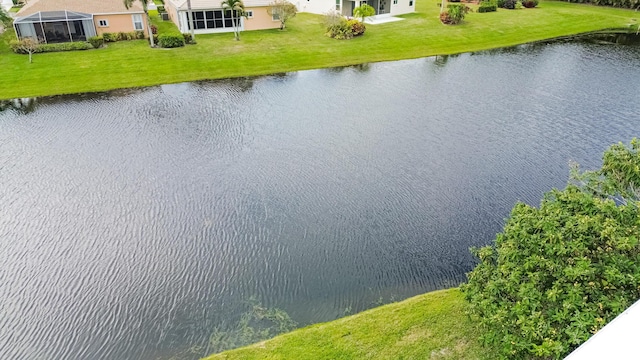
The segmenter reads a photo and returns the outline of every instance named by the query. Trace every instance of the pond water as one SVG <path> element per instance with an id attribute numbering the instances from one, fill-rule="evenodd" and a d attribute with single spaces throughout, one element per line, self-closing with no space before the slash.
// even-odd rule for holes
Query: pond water
<path id="1" fill-rule="evenodd" d="M 190 359 L 212 352 L 207 340 L 213 331 L 236 324 L 250 298 L 266 307 L 282 309 L 301 325 L 334 319 L 349 313 L 432 290 L 458 285 L 475 264 L 467 248 L 491 243 L 517 200 L 537 205 L 544 191 L 566 185 L 570 160 L 594 169 L 608 145 L 640 135 L 640 48 L 571 42 L 522 46 L 506 50 L 293 73 L 247 79 L 177 84 L 98 94 L 41 98 L 22 106 L 6 106 L 0 114 L 0 359 Z"/>

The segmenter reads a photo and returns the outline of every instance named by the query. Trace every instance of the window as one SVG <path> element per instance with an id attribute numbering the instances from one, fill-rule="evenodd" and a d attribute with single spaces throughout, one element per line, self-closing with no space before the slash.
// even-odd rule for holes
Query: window
<path id="1" fill-rule="evenodd" d="M 272 20 L 275 21 L 280 21 L 280 14 L 274 12 L 272 15 Z"/>
<path id="2" fill-rule="evenodd" d="M 410 0 L 409 2 L 409 6 L 413 6 L 413 0 Z"/>
<path id="3" fill-rule="evenodd" d="M 142 15 L 138 14 L 137 14 L 132 15 L 132 16 L 134 28 L 136 30 L 143 30 L 143 24 Z"/>
<path id="4" fill-rule="evenodd" d="M 396 5 L 398 4 L 398 0 L 393 0 L 393 4 Z"/>
<path id="5" fill-rule="evenodd" d="M 195 30 L 200 30 L 227 28 L 233 28 L 232 12 L 229 10 L 208 10 L 206 11 L 192 11 L 193 17 L 193 24 Z M 190 30 L 192 22 L 189 18 L 189 15 L 187 11 L 187 25 Z M 253 17 L 253 11 L 248 11 L 247 14 L 249 18 Z M 241 18 L 236 18 L 236 22 L 241 25 Z"/>
<path id="6" fill-rule="evenodd" d="M 336 8 L 335 8 L 337 12 L 341 11 L 341 0 L 336 0 Z"/>
<path id="7" fill-rule="evenodd" d="M 247 10 L 246 12 L 246 16 L 248 19 L 253 18 L 253 11 L 251 10 Z"/>
<path id="8" fill-rule="evenodd" d="M 108 21 L 106 20 L 99 20 L 98 25 L 100 27 L 108 27 L 109 25 L 108 26 Z"/>

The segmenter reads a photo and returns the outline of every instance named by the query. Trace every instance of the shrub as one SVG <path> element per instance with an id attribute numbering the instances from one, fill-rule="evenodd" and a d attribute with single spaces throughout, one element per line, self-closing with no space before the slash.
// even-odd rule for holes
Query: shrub
<path id="1" fill-rule="evenodd" d="M 104 42 L 114 42 L 118 41 L 117 34 L 113 33 L 103 33 L 102 35 Z"/>
<path id="2" fill-rule="evenodd" d="M 564 190 L 554 190 L 546 194 L 538 209 L 521 203 L 515 206 L 501 233 L 497 235 L 494 245 L 472 250 L 481 261 L 474 270 L 468 274 L 468 283 L 461 286 L 465 297 L 470 303 L 469 309 L 483 328 L 483 339 L 502 353 L 495 358 L 524 359 L 560 359 L 577 347 L 640 297 L 640 228 L 639 195 L 636 189 L 640 188 L 640 142 L 634 139 L 630 148 L 622 144 L 612 146 L 604 155 L 602 169 L 572 176 L 579 185 L 571 184 Z"/>
<path id="3" fill-rule="evenodd" d="M 88 41 L 93 47 L 93 48 L 97 49 L 100 48 L 104 44 L 104 40 L 103 36 L 95 36 L 89 38 Z"/>
<path id="4" fill-rule="evenodd" d="M 137 30 L 133 32 L 133 38 L 138 39 L 145 39 L 145 36 L 144 31 L 141 30 Z"/>
<path id="5" fill-rule="evenodd" d="M 461 4 L 451 4 L 447 6 L 447 12 L 440 13 L 440 19 L 442 23 L 454 25 L 459 23 L 463 20 L 465 16 L 471 9 L 467 5 Z"/>
<path id="6" fill-rule="evenodd" d="M 496 3 L 497 7 L 500 8 L 504 8 L 504 6 L 505 0 L 497 0 Z"/>
<path id="7" fill-rule="evenodd" d="M 514 9 L 516 8 L 517 0 L 504 0 L 502 8 L 509 9 Z"/>
<path id="8" fill-rule="evenodd" d="M 156 34 L 158 33 L 158 29 L 157 26 L 152 24 L 151 26 L 151 30 L 152 34 Z"/>
<path id="9" fill-rule="evenodd" d="M 157 5 L 157 9 L 158 13 L 162 13 L 166 11 L 164 6 L 160 6 L 162 5 L 158 6 Z"/>
<path id="10" fill-rule="evenodd" d="M 522 5 L 526 8 L 533 8 L 537 6 L 539 2 L 537 1 L 539 0 L 523 0 L 522 3 Z"/>
<path id="11" fill-rule="evenodd" d="M 352 31 L 352 36 L 358 36 L 363 35 L 366 29 L 365 24 L 355 19 L 353 19 L 347 21 L 347 26 L 350 26 Z"/>
<path id="12" fill-rule="evenodd" d="M 496 3 L 489 1 L 484 1 L 480 3 L 480 4 L 477 11 L 479 13 L 493 12 L 497 11 L 497 7 Z"/>
<path id="13" fill-rule="evenodd" d="M 195 40 L 192 37 L 190 33 L 183 33 L 182 36 L 183 34 L 185 44 L 195 44 Z"/>
<path id="14" fill-rule="evenodd" d="M 325 15 L 325 19 L 326 35 L 332 38 L 339 39 L 351 39 L 353 36 L 353 27 L 349 25 L 347 20 L 339 14 L 335 12 L 330 12 Z"/>
<path id="15" fill-rule="evenodd" d="M 65 43 L 43 44 L 39 45 L 39 52 L 54 52 L 65 51 L 86 50 L 94 48 L 90 43 L 86 42 L 67 42 Z"/>
<path id="16" fill-rule="evenodd" d="M 163 48 L 172 48 L 181 47 L 185 45 L 185 39 L 182 33 L 173 34 L 175 33 L 170 33 L 168 34 L 162 34 L 158 36 L 158 45 Z"/>

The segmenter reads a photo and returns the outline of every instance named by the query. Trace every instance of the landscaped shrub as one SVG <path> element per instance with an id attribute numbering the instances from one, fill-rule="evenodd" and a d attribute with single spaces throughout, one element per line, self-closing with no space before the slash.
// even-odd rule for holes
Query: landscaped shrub
<path id="1" fill-rule="evenodd" d="M 90 43 L 86 42 L 64 42 L 66 43 L 42 44 L 38 44 L 33 53 L 58 52 L 63 51 L 86 50 L 94 48 Z M 14 41 L 16 40 L 10 42 L 10 46 L 12 50 L 16 53 L 21 54 L 26 54 L 29 53 L 23 49 L 25 48 L 21 46 L 21 41 Z"/>
<path id="2" fill-rule="evenodd" d="M 471 9 L 467 5 L 461 4 L 448 4 L 447 7 L 447 11 L 440 14 L 440 19 L 443 24 L 449 24 L 454 25 L 459 23 L 463 20 L 465 16 Z"/>
<path id="3" fill-rule="evenodd" d="M 365 24 L 355 19 L 352 19 L 347 21 L 347 25 L 351 27 L 352 31 L 352 36 L 358 36 L 363 35 L 366 29 Z"/>
<path id="4" fill-rule="evenodd" d="M 522 2 L 522 6 L 526 8 L 533 8 L 537 6 L 539 2 L 537 1 L 539 0 L 523 0 Z"/>
<path id="5" fill-rule="evenodd" d="M 158 13 L 162 13 L 165 12 L 165 7 L 163 6 L 157 6 L 157 9 Z"/>
<path id="6" fill-rule="evenodd" d="M 343 16 L 335 12 L 330 12 L 325 15 L 325 19 L 326 35 L 332 38 L 339 39 L 351 39 L 353 36 L 353 28 Z"/>
<path id="7" fill-rule="evenodd" d="M 491 1 L 482 1 L 479 6 L 477 12 L 480 13 L 493 12 L 497 11 L 497 5 L 495 2 Z"/>
<path id="8" fill-rule="evenodd" d="M 141 40 L 141 39 L 145 39 L 145 36 L 144 31 L 140 30 L 137 30 L 133 32 L 133 38 Z"/>
<path id="9" fill-rule="evenodd" d="M 190 33 L 183 33 L 182 36 L 183 34 L 185 44 L 195 44 L 195 42 Z"/>
<path id="10" fill-rule="evenodd" d="M 95 36 L 89 38 L 88 41 L 93 47 L 94 48 L 98 49 L 99 48 L 104 44 L 104 40 L 103 36 Z"/>
<path id="11" fill-rule="evenodd" d="M 503 2 L 503 6 L 501 6 L 502 8 L 509 9 L 515 9 L 516 7 L 517 0 L 504 0 Z"/>
<path id="12" fill-rule="evenodd" d="M 576 167 L 572 176 L 575 181 L 564 190 L 554 190 L 546 194 L 538 209 L 522 203 L 515 206 L 503 230 L 495 239 L 495 244 L 472 251 L 481 261 L 468 276 L 468 283 L 461 286 L 471 312 L 482 327 L 482 339 L 502 353 L 495 358 L 522 359 L 561 359 L 623 311 L 640 297 L 640 201 L 640 141 L 634 139 L 629 147 L 623 144 L 614 145 L 604 153 L 601 170 L 580 174 Z"/>
<path id="13" fill-rule="evenodd" d="M 129 32 L 118 32 L 117 35 L 118 41 L 127 41 L 135 39 L 135 35 L 131 35 L 133 34 Z"/>
<path id="14" fill-rule="evenodd" d="M 498 8 L 504 8 L 504 6 L 505 0 L 496 0 L 496 4 Z"/>
<path id="15" fill-rule="evenodd" d="M 158 33 L 158 29 L 157 26 L 152 24 L 151 26 L 151 30 L 152 34 L 156 34 Z"/>
<path id="16" fill-rule="evenodd" d="M 67 42 L 65 43 L 43 44 L 39 45 L 39 52 L 54 52 L 65 51 L 86 50 L 94 48 L 90 43 L 86 42 Z"/>
<path id="17" fill-rule="evenodd" d="M 168 34 L 162 34 L 158 36 L 158 45 L 163 48 L 172 48 L 181 47 L 185 45 L 185 39 L 182 33 L 178 33 L 174 34 L 173 32 Z"/>
<path id="18" fill-rule="evenodd" d="M 118 41 L 117 38 L 117 34 L 113 33 L 103 33 L 102 36 L 105 43 Z"/>

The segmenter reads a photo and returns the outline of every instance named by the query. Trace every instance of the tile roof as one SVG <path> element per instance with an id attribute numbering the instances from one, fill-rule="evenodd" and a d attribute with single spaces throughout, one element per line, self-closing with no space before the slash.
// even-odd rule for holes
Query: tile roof
<path id="1" fill-rule="evenodd" d="M 25 6 L 16 15 L 22 17 L 30 15 L 38 12 L 42 12 L 66 10 L 85 13 L 94 14 L 121 13 L 138 13 L 143 11 L 142 6 L 139 1 L 134 1 L 132 6 L 129 10 L 125 7 L 122 0 L 29 0 Z"/>

